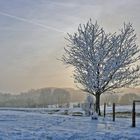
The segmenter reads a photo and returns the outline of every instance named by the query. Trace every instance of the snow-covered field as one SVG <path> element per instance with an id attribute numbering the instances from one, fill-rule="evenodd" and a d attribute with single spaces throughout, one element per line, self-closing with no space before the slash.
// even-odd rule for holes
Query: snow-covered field
<path id="1" fill-rule="evenodd" d="M 116 122 L 112 122 L 112 118 L 108 117 L 105 118 L 101 117 L 97 120 L 93 120 L 89 117 L 80 116 L 62 115 L 58 112 L 52 114 L 48 114 L 48 111 L 44 109 L 6 109 L 2 108 L 4 109 L 0 109 L 0 140 L 140 140 L 140 118 L 137 118 L 137 127 L 132 129 L 131 124 L 131 118 L 116 118 Z M 128 108 L 129 110 L 129 107 L 125 107 Z"/>

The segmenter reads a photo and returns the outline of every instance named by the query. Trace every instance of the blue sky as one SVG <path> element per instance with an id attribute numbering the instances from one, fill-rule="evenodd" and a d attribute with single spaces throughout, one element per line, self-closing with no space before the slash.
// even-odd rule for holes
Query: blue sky
<path id="1" fill-rule="evenodd" d="M 139 25 L 140 21 L 140 1 L 138 0 L 81 0 L 73 0 L 69 1 L 63 0 L 0 0 L 0 91 L 17 93 L 23 91 L 33 88 L 38 88 L 51 86 L 56 87 L 74 87 L 73 79 L 71 77 L 72 73 L 70 69 L 66 69 L 61 62 L 56 59 L 60 58 L 63 53 L 63 49 L 66 44 L 65 38 L 67 32 L 72 33 L 76 30 L 79 23 L 85 23 L 90 18 L 92 18 L 93 22 L 97 20 L 100 25 L 104 27 L 106 31 L 113 32 L 117 31 L 123 24 L 123 22 L 132 22 L 137 34 L 138 40 L 139 45 L 140 36 L 140 29 Z"/>

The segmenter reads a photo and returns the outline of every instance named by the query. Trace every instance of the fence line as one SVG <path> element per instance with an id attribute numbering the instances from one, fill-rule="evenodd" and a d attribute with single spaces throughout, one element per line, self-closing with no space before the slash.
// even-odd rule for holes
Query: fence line
<path id="1" fill-rule="evenodd" d="M 140 102 L 140 100 L 135 100 L 133 101 L 132 110 L 132 127 L 136 127 L 136 102 Z M 112 120 L 115 121 L 116 114 L 115 107 L 115 103 L 113 103 L 112 108 Z M 106 115 L 106 103 L 104 103 L 104 118 Z"/>

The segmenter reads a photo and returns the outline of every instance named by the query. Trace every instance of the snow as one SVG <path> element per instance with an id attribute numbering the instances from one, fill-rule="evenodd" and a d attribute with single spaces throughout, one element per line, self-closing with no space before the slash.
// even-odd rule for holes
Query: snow
<path id="1" fill-rule="evenodd" d="M 6 109 L 2 108 L 1 110 L 0 108 L 0 140 L 140 140 L 140 132 L 139 134 L 140 126 L 140 118 L 137 118 L 137 124 L 136 128 L 132 128 L 131 125 L 131 118 L 116 118 L 115 122 L 112 121 L 112 118 L 108 117 L 104 118 L 100 116 L 98 120 L 93 120 L 92 121 L 90 117 L 81 116 L 61 115 L 60 116 L 59 111 L 52 114 L 48 114 L 48 110 L 50 111 L 51 109 L 23 109 L 25 108 L 19 109 Z M 76 109 L 73 111 L 81 111 L 77 109 Z M 60 110 L 61 113 L 63 111 L 61 110 Z"/>

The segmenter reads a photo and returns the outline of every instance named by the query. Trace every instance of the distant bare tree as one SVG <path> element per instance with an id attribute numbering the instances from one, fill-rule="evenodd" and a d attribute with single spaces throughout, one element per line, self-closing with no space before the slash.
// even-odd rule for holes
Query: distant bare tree
<path id="1" fill-rule="evenodd" d="M 107 34 L 104 29 L 99 27 L 96 21 L 94 25 L 90 19 L 86 24 L 82 25 L 80 24 L 77 32 L 72 35 L 68 33 L 68 37 L 65 39 L 70 43 L 64 49 L 65 53 L 62 57 L 63 64 L 72 65 L 74 68 L 74 77 L 75 81 L 78 85 L 77 86 L 83 90 L 95 96 L 96 100 L 96 111 L 100 114 L 100 95 L 105 92 L 126 86 L 135 86 L 139 84 L 138 80 L 140 76 L 139 71 L 140 73 L 139 67 L 139 63 L 135 63 L 140 60 L 140 56 L 138 47 L 136 44 L 136 35 L 132 26 L 130 23 L 126 24 L 121 28 L 119 33 Z"/>

